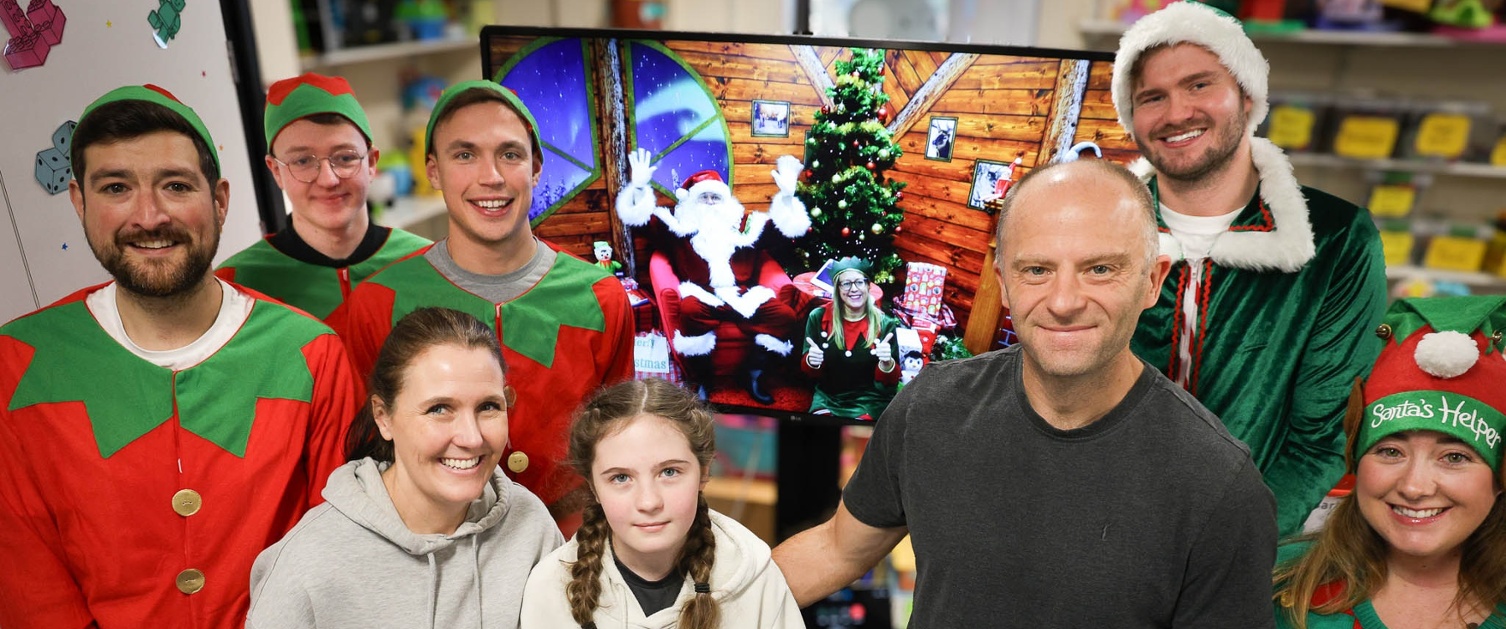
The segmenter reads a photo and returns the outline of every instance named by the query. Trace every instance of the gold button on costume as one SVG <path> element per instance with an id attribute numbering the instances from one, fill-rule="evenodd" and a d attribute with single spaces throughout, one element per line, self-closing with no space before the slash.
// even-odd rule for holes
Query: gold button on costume
<path id="1" fill-rule="evenodd" d="M 202 496 L 197 492 L 190 489 L 184 489 L 175 493 L 172 499 L 173 510 L 180 515 L 186 517 L 191 516 L 198 512 L 202 505 Z"/>
<path id="2" fill-rule="evenodd" d="M 508 456 L 507 463 L 508 469 L 514 473 L 520 473 L 526 470 L 529 464 L 529 459 L 528 455 L 520 451 L 516 451 Z"/>
<path id="3" fill-rule="evenodd" d="M 205 577 L 202 571 L 195 569 L 188 569 L 179 573 L 176 579 L 176 584 L 178 589 L 185 594 L 193 594 L 201 590 L 205 583 Z"/>

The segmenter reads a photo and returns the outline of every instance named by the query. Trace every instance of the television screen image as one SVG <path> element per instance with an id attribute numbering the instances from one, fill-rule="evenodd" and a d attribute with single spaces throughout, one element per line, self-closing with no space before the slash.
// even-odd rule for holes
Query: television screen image
<path id="1" fill-rule="evenodd" d="M 904 43 L 783 36 L 489 26 L 482 31 L 483 72 L 518 94 L 537 119 L 545 158 L 530 214 L 535 233 L 590 261 L 597 242 L 609 244 L 627 287 L 637 291 L 638 376 L 669 377 L 700 392 L 721 409 L 847 423 L 876 419 L 897 390 L 927 361 L 998 349 L 1014 339 L 993 272 L 992 237 L 999 196 L 1024 174 L 1084 141 L 1098 145 L 1104 158 L 1126 163 L 1138 155 L 1117 122 L 1110 98 L 1111 56 L 1106 53 L 934 43 Z"/>

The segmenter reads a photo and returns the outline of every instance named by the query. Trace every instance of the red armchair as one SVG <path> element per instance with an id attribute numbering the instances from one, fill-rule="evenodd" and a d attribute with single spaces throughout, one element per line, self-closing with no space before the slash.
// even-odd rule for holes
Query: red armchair
<path id="1" fill-rule="evenodd" d="M 656 251 L 651 256 L 649 263 L 649 278 L 653 294 L 657 302 L 661 326 L 669 343 L 672 358 L 679 365 L 680 357 L 674 350 L 674 332 L 679 329 L 680 304 L 679 289 L 681 282 L 666 254 Z M 746 335 L 732 322 L 721 322 L 715 330 L 716 344 L 712 354 L 713 376 L 734 376 L 739 374 L 754 340 Z M 759 267 L 757 282 L 775 292 L 775 298 L 789 304 L 797 314 L 804 314 L 804 294 L 799 291 L 785 271 L 770 257 L 765 255 Z"/>

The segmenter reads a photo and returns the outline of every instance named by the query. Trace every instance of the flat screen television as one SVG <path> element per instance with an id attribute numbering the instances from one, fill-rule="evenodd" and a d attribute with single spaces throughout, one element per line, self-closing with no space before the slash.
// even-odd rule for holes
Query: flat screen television
<path id="1" fill-rule="evenodd" d="M 1126 162 L 1136 155 L 1133 143 L 1117 123 L 1110 95 L 1111 57 L 1108 53 L 939 43 L 892 42 L 811 37 L 489 26 L 482 31 L 483 72 L 519 95 L 538 120 L 545 158 L 530 215 L 537 235 L 591 261 L 599 242 L 609 247 L 638 311 L 639 376 L 665 376 L 703 386 L 710 401 L 723 410 L 843 424 L 875 419 L 899 385 L 871 384 L 874 367 L 859 360 L 884 340 L 905 376 L 931 357 L 997 349 L 1013 340 L 991 265 L 992 235 L 999 196 L 1027 170 L 1094 144 L 1103 158 Z M 848 255 L 871 262 L 868 299 L 900 324 L 883 339 L 867 334 L 856 346 L 825 353 L 820 380 L 801 366 L 809 345 L 831 346 L 831 340 L 808 329 L 813 311 L 829 312 L 844 289 L 831 274 Z M 813 413 L 813 403 L 861 388 L 868 397 L 830 413 Z M 706 200 L 705 191 L 729 193 L 743 209 L 729 214 L 727 201 Z M 748 282 L 727 290 L 726 270 Z M 636 174 L 650 190 L 632 186 Z"/>

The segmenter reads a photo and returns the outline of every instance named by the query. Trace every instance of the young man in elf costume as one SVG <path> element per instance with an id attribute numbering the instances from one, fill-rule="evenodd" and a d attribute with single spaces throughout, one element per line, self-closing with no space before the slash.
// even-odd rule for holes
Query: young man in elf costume
<path id="1" fill-rule="evenodd" d="M 1246 444 L 1278 502 L 1278 524 L 1283 535 L 1298 532 L 1311 511 L 1344 472 L 1342 418 L 1351 381 L 1367 374 L 1381 346 L 1369 332 L 1380 320 L 1386 301 L 1384 261 L 1377 231 L 1367 211 L 1333 196 L 1299 185 L 1282 150 L 1252 132 L 1267 113 L 1267 63 L 1234 18 L 1197 2 L 1177 2 L 1136 22 L 1124 35 L 1114 65 L 1112 95 L 1120 120 L 1147 160 L 1135 164 L 1155 197 L 1162 251 L 1174 262 L 1157 304 L 1142 315 L 1132 343 L 1133 351 L 1194 395 Z"/>
<path id="2" fill-rule="evenodd" d="M 381 227 L 370 220 L 367 208 L 367 189 L 376 172 L 379 150 L 372 146 L 368 119 L 344 78 L 309 73 L 274 83 L 268 90 L 264 127 L 269 152 L 264 161 L 292 205 L 290 225 L 230 257 L 216 273 L 222 278 L 252 288 L 325 319 L 361 281 L 384 266 L 429 244 L 425 239 L 399 229 Z"/>
<path id="3" fill-rule="evenodd" d="M 634 324 L 622 283 L 602 269 L 534 237 L 528 218 L 532 192 L 542 167 L 542 149 L 535 119 L 514 93 L 491 81 L 469 81 L 447 88 L 435 105 L 428 125 L 427 174 L 432 185 L 443 194 L 449 214 L 449 237 L 385 268 L 360 285 L 334 317 L 358 374 L 367 375 L 395 321 L 420 306 L 443 306 L 472 314 L 495 328 L 518 398 L 510 414 L 510 442 L 504 465 L 515 479 L 543 499 L 567 536 L 578 526 L 585 499 L 580 479 L 563 462 L 571 413 L 597 388 L 632 376 Z"/>
<path id="4" fill-rule="evenodd" d="M 0 626 L 10 629 L 73 627 L 241 627 L 247 614 L 250 567 L 260 551 L 283 535 L 317 502 L 328 474 L 343 462 L 343 438 L 358 404 L 351 371 L 340 340 L 322 322 L 257 293 L 217 279 L 210 270 L 228 205 L 229 183 L 221 177 L 215 145 L 199 116 L 164 90 L 150 85 L 118 88 L 88 106 L 79 118 L 71 150 L 75 178 L 69 192 L 92 251 L 115 281 L 86 288 L 0 328 L 0 525 L 5 541 L 0 557 Z"/>

